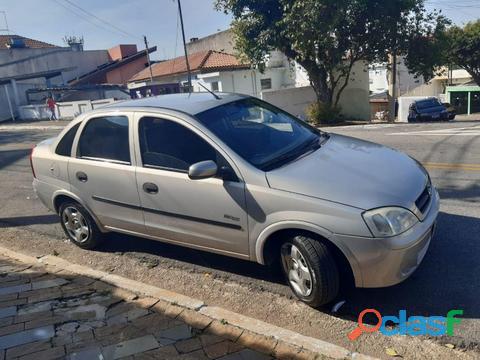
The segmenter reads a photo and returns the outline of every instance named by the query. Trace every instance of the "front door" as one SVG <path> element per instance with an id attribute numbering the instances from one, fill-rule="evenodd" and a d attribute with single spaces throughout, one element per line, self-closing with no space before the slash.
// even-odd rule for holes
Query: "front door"
<path id="1" fill-rule="evenodd" d="M 81 198 L 97 217 L 102 224 L 110 228 L 139 232 L 144 232 L 144 224 L 135 175 L 135 168 L 132 164 L 133 152 L 130 145 L 133 137 L 130 130 L 129 114 L 121 115 L 116 114 L 111 116 L 98 116 L 88 119 L 80 130 L 80 135 L 76 142 L 75 156 L 70 159 L 68 166 L 68 171 L 71 187 L 71 191 Z"/>
<path id="2" fill-rule="evenodd" d="M 220 252 L 248 258 L 248 235 L 244 184 L 235 174 L 223 155 L 211 145 L 201 133 L 179 120 L 138 115 L 138 157 L 142 164 L 137 167 L 137 181 L 141 204 L 144 211 L 145 226 L 148 234 L 176 243 L 181 243 L 192 247 Z M 219 176 L 201 180 L 191 180 L 188 175 L 188 169 L 191 164 L 206 160 L 214 160 L 219 168 L 224 167 L 230 174 L 228 179 Z"/>

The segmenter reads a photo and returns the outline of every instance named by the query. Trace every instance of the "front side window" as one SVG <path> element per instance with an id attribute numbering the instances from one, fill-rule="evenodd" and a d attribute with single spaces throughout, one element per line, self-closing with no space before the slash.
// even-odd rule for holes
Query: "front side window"
<path id="1" fill-rule="evenodd" d="M 300 120 L 277 108 L 256 98 L 246 98 L 215 107 L 209 110 L 196 114 L 196 118 L 234 151 L 250 163 L 260 169 L 267 171 L 279 166 L 319 145 L 319 138 L 320 132 Z"/>
<path id="2" fill-rule="evenodd" d="M 106 116 L 90 119 L 86 124 L 80 137 L 78 148 L 78 156 L 82 158 L 110 161 L 125 163 L 130 163 L 129 136 L 129 131 L 128 118 L 124 116 Z"/>
<path id="3" fill-rule="evenodd" d="M 223 161 L 221 156 L 215 149 L 199 136 L 187 128 L 176 122 L 164 119 L 151 117 L 145 117 L 139 120 L 139 135 L 143 166 L 184 172 L 188 171 L 189 166 L 200 161 L 211 160 L 216 162 L 220 168 Z"/>
<path id="4" fill-rule="evenodd" d="M 56 154 L 63 156 L 71 156 L 71 151 L 74 139 L 80 124 L 81 123 L 78 123 L 71 128 L 67 132 L 59 142 L 56 148 Z"/>

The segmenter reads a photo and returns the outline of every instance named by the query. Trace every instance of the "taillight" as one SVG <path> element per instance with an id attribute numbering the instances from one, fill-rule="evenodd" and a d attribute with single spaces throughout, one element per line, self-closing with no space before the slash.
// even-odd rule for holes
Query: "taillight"
<path id="1" fill-rule="evenodd" d="M 35 147 L 34 145 L 31 150 L 30 157 L 29 155 L 30 162 L 32 173 L 34 178 L 36 178 L 36 175 L 34 170 L 32 158 Z"/>

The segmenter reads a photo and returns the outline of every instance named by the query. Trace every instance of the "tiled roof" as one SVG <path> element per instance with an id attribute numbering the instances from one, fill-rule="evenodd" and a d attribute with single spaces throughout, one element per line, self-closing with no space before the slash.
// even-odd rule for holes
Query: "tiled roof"
<path id="1" fill-rule="evenodd" d="M 200 72 L 249 68 L 251 65 L 240 62 L 234 55 L 209 50 L 195 53 L 188 55 L 190 68 L 192 72 Z M 169 60 L 153 64 L 152 69 L 153 77 L 156 78 L 160 77 L 186 73 L 187 71 L 185 57 L 182 56 Z M 148 79 L 150 78 L 150 74 L 149 67 L 141 71 L 132 77 L 129 81 L 138 81 Z"/>
<path id="2" fill-rule="evenodd" d="M 8 46 L 10 42 L 10 39 L 23 39 L 23 40 L 25 44 L 25 48 L 37 48 L 35 49 L 44 48 L 57 48 L 58 46 L 47 43 L 40 41 L 24 37 L 17 35 L 0 35 L 0 49 L 6 49 L 10 48 Z"/>

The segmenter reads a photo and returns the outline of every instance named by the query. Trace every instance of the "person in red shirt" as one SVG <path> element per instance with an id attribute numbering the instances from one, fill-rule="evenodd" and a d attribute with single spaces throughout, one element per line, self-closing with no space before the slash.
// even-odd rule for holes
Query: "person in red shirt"
<path id="1" fill-rule="evenodd" d="M 58 120 L 55 113 L 56 103 L 52 96 L 51 95 L 47 98 L 46 103 L 46 104 L 51 113 L 50 118 L 50 120 Z"/>

